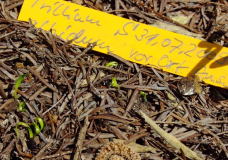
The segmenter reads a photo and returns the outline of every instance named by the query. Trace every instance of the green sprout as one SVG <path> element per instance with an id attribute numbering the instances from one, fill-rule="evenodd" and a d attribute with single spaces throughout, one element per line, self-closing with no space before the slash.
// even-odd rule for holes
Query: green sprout
<path id="1" fill-rule="evenodd" d="M 148 102 L 145 92 L 141 91 L 140 90 L 140 94 L 143 98 L 144 102 Z"/>
<path id="2" fill-rule="evenodd" d="M 43 118 L 37 117 L 35 121 L 35 123 L 36 125 L 38 121 L 39 123 L 41 131 L 42 129 L 43 131 L 44 125 L 44 123 L 42 119 Z"/>
<path id="3" fill-rule="evenodd" d="M 120 87 L 116 80 L 116 77 L 113 77 L 111 84 L 112 87 L 118 87 L 116 88 L 120 89 Z"/>
<path id="4" fill-rule="evenodd" d="M 14 95 L 16 101 L 17 99 L 17 93 L 19 86 L 24 78 L 25 76 L 29 76 L 31 74 L 26 74 L 19 76 L 19 77 L 16 81 L 15 86 L 15 90 Z"/>
<path id="5" fill-rule="evenodd" d="M 24 102 L 20 102 L 18 108 L 19 111 L 22 112 L 26 110 L 25 106 L 26 106 Z"/>
<path id="6" fill-rule="evenodd" d="M 34 136 L 38 135 L 43 129 L 44 128 L 44 124 L 43 120 L 39 117 L 37 117 L 35 121 L 35 123 L 33 123 L 29 124 L 29 125 L 23 122 L 21 122 L 17 123 L 16 128 L 15 126 L 15 131 L 18 139 L 19 139 L 18 128 L 19 124 L 20 125 L 27 127 L 29 132 L 29 136 L 30 138 L 34 138 Z M 38 124 L 37 122 L 39 122 L 39 126 Z M 32 129 L 33 127 L 33 131 Z"/>
<path id="7" fill-rule="evenodd" d="M 29 134 L 30 139 L 31 138 L 35 137 L 34 136 L 33 132 L 29 125 L 23 122 L 20 122 L 16 124 L 15 131 L 18 139 L 19 139 L 18 128 L 19 125 L 21 125 L 28 128 Z"/>
<path id="8" fill-rule="evenodd" d="M 106 66 L 107 67 L 113 66 L 116 67 L 118 66 L 118 63 L 114 61 L 107 63 Z"/>
<path id="9" fill-rule="evenodd" d="M 35 136 L 38 135 L 41 130 L 37 124 L 35 123 L 31 123 L 30 126 L 33 127 L 33 131 Z"/>

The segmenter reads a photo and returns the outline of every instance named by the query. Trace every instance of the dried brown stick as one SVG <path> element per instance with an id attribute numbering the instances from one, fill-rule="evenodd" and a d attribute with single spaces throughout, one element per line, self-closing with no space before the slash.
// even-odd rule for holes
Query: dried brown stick
<path id="1" fill-rule="evenodd" d="M 159 13 L 154 10 L 152 12 L 156 15 L 165 20 L 177 25 L 191 31 L 198 34 L 202 34 L 196 30 L 191 29 L 191 28 L 186 25 L 184 25 L 169 18 L 165 16 L 160 13 Z M 143 12 L 141 12 L 149 16 L 152 16 L 150 14 Z"/>
<path id="2" fill-rule="evenodd" d="M 125 132 L 123 132 L 117 127 L 110 125 L 109 126 L 109 127 L 113 134 L 117 136 L 119 138 L 117 139 L 128 140 L 128 137 L 123 133 Z"/>
<path id="3" fill-rule="evenodd" d="M 15 73 L 17 72 L 3 62 L 4 61 L 0 60 L 0 65 L 6 70 L 13 73 Z"/>
<path id="4" fill-rule="evenodd" d="M 76 151 L 74 155 L 73 160 L 77 160 L 81 157 L 79 157 L 81 154 L 82 149 L 83 145 L 83 141 L 84 141 L 87 129 L 89 125 L 88 116 L 86 116 L 85 120 L 84 125 L 80 131 L 79 134 L 77 142 L 75 146 L 76 147 Z"/>
<path id="5" fill-rule="evenodd" d="M 99 138 L 99 137 L 101 134 L 101 132 L 98 132 L 94 137 L 83 144 L 84 148 L 85 147 L 89 144 L 90 144 L 98 138 Z"/>
<path id="6" fill-rule="evenodd" d="M 24 98 L 29 99 L 29 96 L 25 93 L 18 89 L 18 91 L 17 91 L 19 95 L 23 96 Z"/>
<path id="7" fill-rule="evenodd" d="M 223 152 L 227 154 L 226 155 L 228 158 L 227 153 L 228 153 L 226 148 L 222 141 L 220 139 L 218 135 L 219 134 L 216 134 L 212 132 L 208 129 L 202 126 L 195 124 L 188 123 L 184 123 L 179 121 L 180 122 L 158 122 L 156 123 L 163 124 L 173 124 L 180 125 L 184 125 L 195 128 L 198 130 L 203 131 L 207 134 L 209 134 L 213 137 L 207 138 L 205 138 L 204 141 L 207 139 L 209 139 L 211 142 L 213 138 L 214 139 L 217 141 L 217 146 L 221 149 L 225 151 Z"/>
<path id="8" fill-rule="evenodd" d="M 58 92 L 58 89 L 55 88 L 48 83 L 42 78 L 38 72 L 34 70 L 29 66 L 27 66 L 27 69 L 34 75 L 45 85 L 53 91 L 56 92 Z"/>
<path id="9" fill-rule="evenodd" d="M 16 148 L 19 154 L 20 155 L 24 157 L 31 158 L 33 158 L 33 155 L 31 154 L 27 154 L 22 152 L 19 147 L 18 143 L 16 143 Z"/>
<path id="10" fill-rule="evenodd" d="M 51 32 L 47 32 L 49 33 L 49 37 L 51 41 L 53 50 L 53 54 L 56 55 L 57 54 L 57 50 L 55 41 L 55 37 L 53 36 Z"/>
<path id="11" fill-rule="evenodd" d="M 15 146 L 15 142 L 18 140 L 14 139 L 13 139 L 5 149 L 0 153 L 0 157 L 2 157 L 2 155 L 7 153 L 11 152 L 11 151 L 14 147 Z"/>
<path id="12" fill-rule="evenodd" d="M 125 124 L 129 124 L 132 123 L 132 122 L 122 118 L 115 115 L 107 114 L 100 114 L 98 115 L 89 117 L 89 119 L 105 119 L 113 121 L 120 122 Z"/>
<path id="13" fill-rule="evenodd" d="M 8 99 L 1 107 L 0 105 L 0 112 L 3 108 L 7 108 L 8 105 L 14 102 L 14 101 L 13 97 L 12 99 Z"/>
<path id="14" fill-rule="evenodd" d="M 143 85 L 143 79 L 142 74 L 137 64 L 135 63 L 133 63 L 135 68 L 138 73 L 139 85 Z"/>
<path id="15" fill-rule="evenodd" d="M 118 56 L 114 54 L 109 52 L 108 55 L 109 55 L 115 58 L 129 66 L 129 67 L 134 68 L 133 64 L 129 61 L 126 60 L 121 57 Z"/>
<path id="16" fill-rule="evenodd" d="M 83 52 L 82 52 L 78 55 L 71 60 L 74 61 L 80 58 L 84 55 L 90 51 L 95 47 L 97 43 L 95 41 L 94 43 L 88 44 L 88 45 L 84 50 Z"/>
<path id="17" fill-rule="evenodd" d="M 144 90 L 148 89 L 155 90 L 167 90 L 168 88 L 164 86 L 164 87 L 153 86 L 149 86 L 137 85 L 127 85 L 123 84 L 125 85 L 120 85 L 120 87 L 125 88 L 131 89 L 135 89 L 138 88 L 140 90 Z"/>
<path id="18" fill-rule="evenodd" d="M 43 116 L 51 110 L 60 103 L 62 102 L 62 101 L 65 97 L 65 95 L 63 96 L 62 97 L 59 101 L 58 99 L 58 102 L 57 102 L 52 106 L 48 109 L 42 114 Z"/>
<path id="19" fill-rule="evenodd" d="M 136 134 L 131 137 L 126 141 L 125 140 L 125 144 L 128 144 L 132 142 L 136 142 L 136 140 L 142 138 L 143 137 L 150 136 L 150 133 L 146 132 L 143 133 L 137 134 Z"/>
<path id="20" fill-rule="evenodd" d="M 118 72 L 128 75 L 126 74 L 130 74 L 129 73 L 121 70 L 108 67 L 104 66 L 94 65 L 90 66 L 93 68 L 98 68 L 112 71 L 117 72 Z"/>
<path id="21" fill-rule="evenodd" d="M 117 104 L 106 104 L 108 105 L 103 105 L 95 108 L 90 114 L 91 114 L 101 111 L 99 110 L 104 110 L 104 109 L 112 107 L 113 109 L 113 107 L 117 108 L 121 108 L 122 107 Z"/>
<path id="22" fill-rule="evenodd" d="M 62 151 L 61 153 L 57 153 L 52 155 L 49 155 L 41 157 L 40 159 L 44 159 L 44 160 L 48 159 L 52 159 L 56 157 L 60 157 L 64 155 L 70 154 L 74 151 L 70 150 L 68 151 Z"/>
<path id="23" fill-rule="evenodd" d="M 37 154 L 37 155 L 32 158 L 32 160 L 36 160 L 37 158 L 38 157 L 42 155 L 45 151 L 45 150 L 49 148 L 53 142 L 53 140 L 52 140 L 46 144 Z"/>
<path id="24" fill-rule="evenodd" d="M 1 79 L 0 81 L 0 94 L 3 98 L 7 98 L 8 97 L 5 92 L 3 86 Z"/>
<path id="25" fill-rule="evenodd" d="M 35 89 L 37 86 L 39 82 L 37 82 L 33 84 L 25 93 L 27 95 L 29 95 L 34 89 L 35 91 Z"/>
<path id="26" fill-rule="evenodd" d="M 42 87 L 37 91 L 30 97 L 29 98 L 30 101 L 35 99 L 41 92 L 47 88 L 47 86 L 44 86 Z"/>
<path id="27" fill-rule="evenodd" d="M 13 4 L 7 7 L 6 6 L 6 11 L 8 11 L 17 7 L 23 4 L 23 1 L 19 1 L 19 2 Z"/>
<path id="28" fill-rule="evenodd" d="M 100 98 L 103 99 L 104 97 L 98 90 L 98 89 L 94 87 L 93 82 L 92 84 L 91 80 L 90 76 L 91 78 L 91 73 L 90 75 L 92 67 L 91 65 L 87 71 L 86 77 L 87 83 L 90 87 L 90 90 L 96 95 Z"/>
<path id="29" fill-rule="evenodd" d="M 136 99 L 137 99 L 138 92 L 139 92 L 138 88 L 136 88 L 133 93 L 131 98 L 126 108 L 126 110 L 123 116 L 126 116 L 127 114 L 131 109 L 134 104 Z"/>
<path id="30" fill-rule="evenodd" d="M 135 111 L 141 116 L 145 119 L 145 120 L 151 127 L 152 128 L 162 137 L 166 140 L 165 141 L 179 152 L 180 152 L 181 148 L 186 157 L 190 158 L 188 159 L 199 160 L 204 160 L 201 158 L 194 152 L 189 148 L 182 143 L 174 136 L 170 134 L 169 134 L 161 128 L 153 121 L 144 113 L 142 112 L 144 111 L 138 110 L 140 111 Z"/>

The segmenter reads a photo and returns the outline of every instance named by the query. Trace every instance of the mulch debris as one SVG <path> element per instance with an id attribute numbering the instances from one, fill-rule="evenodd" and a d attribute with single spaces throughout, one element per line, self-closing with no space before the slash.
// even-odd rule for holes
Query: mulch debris
<path id="1" fill-rule="evenodd" d="M 23 159 L 27 160 L 32 159 L 72 159 L 76 160 L 81 159 L 152 159 L 156 160 L 163 159 L 228 159 L 228 133 L 227 128 L 228 118 L 228 91 L 199 82 L 197 77 L 184 78 L 153 68 L 126 61 L 112 54 L 107 55 L 92 51 L 94 44 L 90 44 L 85 49 L 65 41 L 51 33 L 36 28 L 31 24 L 24 22 L 16 21 L 24 0 L 6 0 L 1 2 L 0 11 L 0 159 L 9 160 Z M 189 1 L 175 0 L 166 0 L 162 1 L 154 0 L 117 0 L 113 1 L 107 0 L 72 0 L 71 2 L 146 24 L 159 26 L 163 23 L 175 27 L 179 27 L 191 36 L 228 47 L 228 1 L 193 0 Z M 16 135 L 15 128 L 20 121 L 30 125 L 38 117 L 42 118 L 45 124 L 44 129 L 33 138 L 29 137 L 28 128 L 18 125 L 19 140 Z M 17 91 L 18 97 L 16 101 L 14 97 L 15 85 L 18 77 L 26 74 Z M 188 17 L 186 24 L 180 23 L 172 17 Z M 20 102 L 25 102 L 26 110 L 22 112 L 17 109 Z M 112 61 L 118 62 L 118 66 L 110 67 L 105 65 Z M 112 87 L 112 81 L 115 76 L 119 87 Z"/>

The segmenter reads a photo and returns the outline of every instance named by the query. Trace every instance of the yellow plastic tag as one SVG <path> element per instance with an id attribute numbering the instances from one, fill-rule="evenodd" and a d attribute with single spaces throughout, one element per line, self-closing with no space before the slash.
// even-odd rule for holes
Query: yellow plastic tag
<path id="1" fill-rule="evenodd" d="M 41 28 L 45 30 L 52 30 L 55 34 L 68 41 L 76 38 L 73 42 L 74 44 L 85 47 L 90 43 L 97 42 L 97 45 L 94 50 L 104 53 L 110 52 L 130 61 L 145 65 L 150 65 L 168 72 L 183 76 L 190 76 L 195 74 L 199 76 L 201 80 L 209 84 L 226 88 L 228 87 L 228 48 L 189 37 L 140 23 L 102 12 L 64 1 L 60 0 L 25 0 L 18 19 L 23 21 L 27 21 L 31 18 L 32 22 L 37 28 Z"/>

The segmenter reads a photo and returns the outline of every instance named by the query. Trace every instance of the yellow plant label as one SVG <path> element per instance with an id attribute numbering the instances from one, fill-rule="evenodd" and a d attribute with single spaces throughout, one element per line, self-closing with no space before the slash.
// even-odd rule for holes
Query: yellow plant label
<path id="1" fill-rule="evenodd" d="M 108 53 L 110 52 L 130 61 L 145 65 L 152 65 L 155 67 L 171 73 L 183 76 L 190 76 L 196 74 L 206 83 L 225 88 L 228 88 L 228 48 L 175 33 L 123 18 L 99 11 L 61 0 L 25 0 L 19 16 L 19 20 L 26 21 L 32 20 L 33 24 L 38 28 L 41 28 L 45 30 L 50 30 L 54 33 L 67 41 L 74 39 L 73 43 L 80 46 L 85 47 L 90 43 L 97 42 L 97 46 L 94 47 L 94 50 L 104 53 Z"/>

